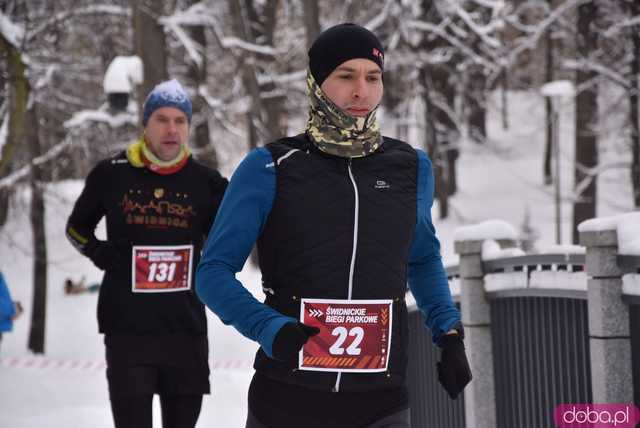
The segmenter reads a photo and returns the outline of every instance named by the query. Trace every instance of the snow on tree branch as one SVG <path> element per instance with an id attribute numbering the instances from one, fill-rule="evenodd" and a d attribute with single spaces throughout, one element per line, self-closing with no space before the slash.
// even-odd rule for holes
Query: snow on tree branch
<path id="1" fill-rule="evenodd" d="M 306 82 L 306 70 L 300 70 L 292 72 L 278 75 L 270 75 L 260 74 L 257 76 L 258 82 L 261 85 L 272 82 L 278 84 L 284 84 Z"/>
<path id="2" fill-rule="evenodd" d="M 625 28 L 636 26 L 640 26 L 640 16 L 636 16 L 629 19 L 624 20 L 613 25 L 603 33 L 603 37 L 612 37 L 622 30 L 627 29 Z"/>
<path id="3" fill-rule="evenodd" d="M 200 85 L 198 88 L 198 95 L 202 97 L 210 108 L 215 109 L 220 107 L 224 105 L 223 101 L 210 95 L 208 88 L 204 85 Z"/>
<path id="4" fill-rule="evenodd" d="M 0 33 L 10 44 L 19 49 L 24 39 L 24 35 L 25 31 L 23 26 L 18 24 L 14 23 L 10 18 L 0 11 Z"/>
<path id="5" fill-rule="evenodd" d="M 224 48 L 237 48 L 245 50 L 254 53 L 262 54 L 272 56 L 276 56 L 281 55 L 285 53 L 282 49 L 277 49 L 273 47 L 264 45 L 259 45 L 247 42 L 236 37 L 224 37 L 219 40 Z"/>
<path id="6" fill-rule="evenodd" d="M 602 64 L 587 60 L 566 60 L 562 63 L 565 68 L 573 70 L 589 70 L 594 71 L 600 75 L 606 77 L 615 83 L 626 89 L 631 89 L 630 81 L 621 74 L 610 68 L 609 68 Z"/>
<path id="7" fill-rule="evenodd" d="M 212 23 L 211 7 L 206 5 L 205 2 L 199 2 L 182 11 L 178 11 L 171 15 L 159 19 L 160 24 L 164 25 L 193 26 L 206 26 Z"/>
<path id="8" fill-rule="evenodd" d="M 443 28 L 439 24 L 438 26 L 422 21 L 416 20 L 412 20 L 406 23 L 407 28 L 414 29 L 431 33 L 441 37 L 453 46 L 457 48 L 474 62 L 482 65 L 490 70 L 496 71 L 500 70 L 500 66 L 495 63 L 489 61 L 476 53 L 468 46 L 450 34 Z"/>
<path id="9" fill-rule="evenodd" d="M 213 24 L 214 20 L 214 16 L 210 14 L 211 8 L 203 2 L 199 2 L 182 11 L 178 11 L 169 16 L 159 18 L 158 22 L 168 30 L 174 33 L 177 38 L 185 48 L 192 61 L 200 68 L 203 64 L 202 53 L 202 47 L 196 42 L 184 31 L 183 26 L 208 26 Z"/>
<path id="10" fill-rule="evenodd" d="M 56 64 L 47 65 L 44 75 L 39 78 L 38 79 L 35 85 L 35 89 L 39 89 L 43 88 L 47 86 L 51 83 L 54 73 L 59 70 L 59 66 Z"/>
<path id="11" fill-rule="evenodd" d="M 589 177 L 594 177 L 594 178 L 608 170 L 623 169 L 627 169 L 631 166 L 630 162 L 622 161 L 614 161 L 610 162 L 602 162 L 597 165 L 592 167 L 586 166 L 578 162 L 575 164 L 575 168 L 584 174 Z"/>
<path id="12" fill-rule="evenodd" d="M 34 29 L 28 32 L 28 40 L 31 41 L 41 33 L 47 30 L 51 26 L 70 18 L 82 16 L 102 14 L 107 14 L 126 17 L 131 17 L 131 9 L 118 6 L 104 4 L 106 5 L 95 5 L 77 8 L 64 12 L 59 13 L 50 18 Z"/>
<path id="13" fill-rule="evenodd" d="M 32 161 L 0 180 L 0 188 L 13 186 L 17 182 L 30 174 L 31 167 L 41 165 L 54 159 L 71 145 L 73 144 L 73 130 L 86 125 L 91 124 L 91 122 L 101 122 L 109 124 L 112 127 L 117 127 L 129 124 L 137 127 L 137 115 L 135 103 L 131 103 L 128 111 L 112 115 L 105 111 L 99 110 L 85 110 L 75 113 L 72 117 L 64 123 L 64 126 L 70 130 L 64 140 L 54 146 L 45 153 L 33 159 Z M 0 135 L 2 132 L 2 128 L 0 128 Z"/>
<path id="14" fill-rule="evenodd" d="M 489 46 L 496 49 L 500 48 L 501 44 L 499 40 L 489 35 L 502 25 L 502 24 L 492 20 L 488 25 L 482 26 L 478 25 L 468 13 L 463 8 L 456 4 L 455 8 L 455 12 L 471 30 L 480 37 L 483 42 Z"/>
<path id="15" fill-rule="evenodd" d="M 28 176 L 30 173 L 32 166 L 37 166 L 45 163 L 55 158 L 72 144 L 73 140 L 69 133 L 62 142 L 57 144 L 42 155 L 35 158 L 30 162 L 0 180 L 0 189 L 12 186 L 20 180 Z"/>
<path id="16" fill-rule="evenodd" d="M 394 0 L 387 0 L 381 12 L 363 26 L 373 32 L 383 24 L 386 20 L 388 18 L 391 6 L 395 3 Z"/>
<path id="17" fill-rule="evenodd" d="M 64 127 L 68 129 L 80 127 L 91 122 L 102 122 L 107 124 L 114 128 L 120 127 L 129 124 L 137 127 L 137 113 L 130 110 L 113 115 L 103 110 L 84 110 L 74 113 L 71 119 L 64 122 Z"/>
<path id="18" fill-rule="evenodd" d="M 517 61 L 518 57 L 522 52 L 535 49 L 536 46 L 539 40 L 549 29 L 553 24 L 561 19 L 567 12 L 576 8 L 582 4 L 587 4 L 590 0 L 567 0 L 561 4 L 548 14 L 548 16 L 537 25 L 534 28 L 530 35 L 519 39 L 514 49 L 509 52 L 507 64 L 513 64 Z"/>
<path id="19" fill-rule="evenodd" d="M 485 7 L 489 9 L 492 9 L 494 14 L 497 13 L 505 7 L 505 2 L 502 0 L 472 0 L 472 2 L 480 6 Z"/>
<path id="20" fill-rule="evenodd" d="M 165 27 L 174 33 L 179 41 L 182 43 L 192 61 L 196 64 L 198 68 L 201 68 L 203 63 L 202 54 L 201 56 L 202 47 L 188 36 L 184 30 L 175 21 L 171 20 L 164 20 Z"/>

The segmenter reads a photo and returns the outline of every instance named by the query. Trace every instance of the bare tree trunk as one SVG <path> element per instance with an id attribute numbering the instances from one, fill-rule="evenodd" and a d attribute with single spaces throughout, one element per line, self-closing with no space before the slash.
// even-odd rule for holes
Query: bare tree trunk
<path id="1" fill-rule="evenodd" d="M 9 106 L 8 110 L 9 116 L 8 133 L 6 143 L 3 145 L 0 160 L 0 177 L 5 176 L 8 170 L 17 146 L 22 140 L 25 131 L 26 113 L 28 99 L 30 88 L 28 80 L 26 76 L 26 66 L 23 61 L 21 53 L 0 34 L 0 51 L 7 60 L 8 71 L 9 75 Z"/>
<path id="2" fill-rule="evenodd" d="M 0 228 L 5 225 L 8 219 L 9 208 L 9 204 L 11 193 L 9 187 L 0 188 Z"/>
<path id="3" fill-rule="evenodd" d="M 138 86 L 138 101 L 140 122 L 142 117 L 142 107 L 145 99 L 154 86 L 168 78 L 168 73 L 166 47 L 166 41 L 164 29 L 157 19 L 163 12 L 164 1 L 138 0 L 131 1 L 132 9 L 132 21 L 135 52 L 142 60 L 144 72 L 144 79 L 142 84 Z"/>
<path id="4" fill-rule="evenodd" d="M 508 72 L 507 67 L 503 67 L 501 74 L 501 110 L 502 128 L 506 131 L 509 127 L 508 112 L 508 93 L 509 85 Z"/>
<path id="5" fill-rule="evenodd" d="M 470 67 L 471 69 L 468 81 L 467 95 L 466 99 L 469 113 L 468 117 L 469 131 L 469 135 L 472 140 L 477 143 L 484 143 L 487 135 L 486 130 L 486 93 L 485 89 L 486 81 L 486 77 L 483 70 L 480 66 L 476 65 Z"/>
<path id="6" fill-rule="evenodd" d="M 5 143 L 0 153 L 0 179 L 11 172 L 13 158 L 17 147 L 23 141 L 25 129 L 26 113 L 30 87 L 26 72 L 26 66 L 23 61 L 21 52 L 14 46 L 8 42 L 0 31 L 0 56 L 6 59 L 9 85 L 7 117 L 8 123 L 8 131 Z M 5 224 L 8 216 L 11 188 L 0 188 L 0 226 Z"/>
<path id="7" fill-rule="evenodd" d="M 433 164 L 435 184 L 435 195 L 438 201 L 440 219 L 444 219 L 448 217 L 448 197 L 447 182 L 445 178 L 445 171 L 442 152 L 438 139 L 438 133 L 436 129 L 437 123 L 434 119 L 436 115 L 432 104 L 430 87 L 432 86 L 429 81 L 429 70 L 424 66 L 420 71 L 420 80 L 423 86 L 423 90 L 425 107 L 425 123 L 427 135 L 426 143 L 431 142 L 425 148 L 431 159 Z"/>
<path id="8" fill-rule="evenodd" d="M 284 105 L 285 97 L 281 95 L 272 95 L 262 101 L 265 110 L 262 115 L 266 120 L 265 128 L 268 132 L 267 141 L 273 141 L 282 137 L 286 132 L 286 117 Z M 277 21 L 277 13 L 279 8 L 280 0 L 268 0 L 263 11 L 261 24 L 258 28 L 262 29 L 260 36 L 264 38 L 266 45 L 274 46 L 274 37 Z M 260 93 L 269 93 L 278 89 L 274 83 L 266 83 L 260 89 Z M 263 60 L 271 60 L 271 58 L 263 58 Z M 258 22 L 252 22 L 253 25 Z M 247 0 L 248 2 L 253 0 Z"/>
<path id="9" fill-rule="evenodd" d="M 630 75 L 631 86 L 629 99 L 630 109 L 631 139 L 632 155 L 631 178 L 632 186 L 634 197 L 634 206 L 640 209 L 640 135 L 639 112 L 639 95 L 640 87 L 639 83 L 640 75 L 640 25 L 636 24 L 631 29 L 632 49 L 633 49 L 631 65 L 631 77 Z M 630 17 L 640 17 L 640 4 L 636 1 L 631 1 L 630 6 L 631 10 Z"/>
<path id="10" fill-rule="evenodd" d="M 260 89 L 258 84 L 254 66 L 245 63 L 244 57 L 238 57 L 238 69 L 242 70 L 242 78 L 244 87 L 251 99 L 251 105 L 246 115 L 246 118 L 249 141 L 248 140 L 249 151 L 257 147 L 259 142 L 259 137 L 256 123 L 259 118 L 261 102 L 260 97 Z M 235 33 L 243 40 L 250 41 L 248 37 L 249 33 L 243 12 L 243 7 L 239 0 L 228 0 L 229 9 L 233 20 L 233 25 Z"/>
<path id="11" fill-rule="evenodd" d="M 435 196 L 438 201 L 440 219 L 447 218 L 449 212 L 448 197 L 456 192 L 457 182 L 455 175 L 458 152 L 454 146 L 457 142 L 458 128 L 451 116 L 455 110 L 455 103 L 456 89 L 449 67 L 455 67 L 456 58 L 452 58 L 447 64 L 425 64 L 420 71 L 420 81 L 424 88 L 425 118 L 427 141 L 431 143 L 426 148 L 433 163 L 435 183 Z M 422 19 L 427 22 L 437 24 L 442 18 L 432 0 L 422 0 Z M 440 47 L 446 46 L 446 42 L 441 37 L 435 38 L 424 37 L 420 44 L 420 48 L 425 52 L 430 52 Z"/>
<path id="12" fill-rule="evenodd" d="M 192 99 L 193 105 L 193 116 L 192 121 L 193 137 L 192 141 L 197 151 L 197 159 L 211 168 L 216 169 L 219 167 L 215 146 L 211 140 L 208 118 L 208 111 L 207 104 L 203 97 L 197 93 Z M 202 61 L 199 65 L 194 61 L 190 61 L 188 74 L 193 85 L 196 89 L 205 84 L 207 75 L 207 63 L 206 50 L 207 42 L 204 27 L 200 26 L 191 27 L 190 33 L 192 40 L 200 45 L 202 54 L 201 57 Z M 191 4 L 197 3 L 197 1 L 192 1 Z"/>
<path id="13" fill-rule="evenodd" d="M 244 71 L 242 77 L 244 87 L 251 99 L 251 106 L 247 116 L 247 121 L 249 140 L 249 148 L 253 149 L 261 143 L 272 141 L 282 137 L 286 129 L 286 118 L 284 108 L 285 96 L 273 93 L 276 88 L 275 83 L 266 83 L 261 87 L 258 82 L 257 75 L 259 70 L 258 62 L 267 62 L 273 59 L 256 53 L 247 60 L 243 57 L 238 57 L 238 68 Z M 255 43 L 259 39 L 268 45 L 273 45 L 277 13 L 280 7 L 280 0 L 267 0 L 262 7 L 263 13 L 257 13 L 255 0 L 228 0 L 229 9 L 233 20 L 234 31 L 239 38 L 250 43 Z M 266 93 L 271 93 L 268 98 L 262 98 Z"/>
<path id="14" fill-rule="evenodd" d="M 33 288 L 32 313 L 30 331 L 27 347 L 35 353 L 44 353 L 45 345 L 46 305 L 47 277 L 47 247 L 45 231 L 45 215 L 43 171 L 41 166 L 32 165 L 31 169 L 30 186 L 31 190 L 30 219 L 32 230 L 32 239 L 34 252 L 33 269 Z M 29 125 L 27 136 L 30 153 L 32 158 L 39 156 L 42 152 L 38 131 L 38 120 L 35 102 L 33 107 L 27 111 L 27 116 Z"/>
<path id="15" fill-rule="evenodd" d="M 319 6 L 317 0 L 302 0 L 303 5 L 304 9 L 304 18 L 306 37 L 306 46 L 308 50 L 315 39 L 320 33 L 319 12 Z"/>
<path id="16" fill-rule="evenodd" d="M 578 244 L 579 238 L 577 227 L 581 222 L 596 216 L 597 177 L 590 177 L 588 173 L 584 168 L 591 168 L 596 166 L 598 162 L 597 139 L 596 129 L 598 117 L 597 104 L 597 96 L 598 90 L 593 80 L 596 76 L 595 72 L 581 69 L 576 70 L 576 85 L 579 89 L 576 99 L 575 130 L 575 159 L 574 176 L 576 189 L 579 189 L 584 179 L 591 180 L 574 202 L 573 209 L 572 240 L 574 244 Z M 597 49 L 597 32 L 590 27 L 596 18 L 597 8 L 595 1 L 578 6 L 577 33 L 577 48 L 579 56 L 585 59 Z"/>
<path id="17" fill-rule="evenodd" d="M 403 141 L 406 137 L 406 114 L 402 110 L 402 106 L 406 104 L 407 96 L 406 90 L 403 86 L 404 81 L 403 76 L 405 76 L 406 70 L 403 66 L 399 66 L 393 72 L 385 74 L 384 81 L 384 93 L 381 102 L 386 113 L 386 118 L 387 124 L 393 124 L 395 137 Z M 424 146 L 429 146 L 426 142 Z"/>
<path id="18" fill-rule="evenodd" d="M 445 188 L 449 197 L 457 192 L 456 163 L 458 157 L 457 140 L 458 130 L 456 124 L 452 119 L 450 114 L 455 111 L 455 87 L 452 81 L 450 69 L 443 65 L 429 66 L 428 72 L 431 78 L 430 80 L 432 84 L 430 97 L 431 101 L 431 114 L 434 121 L 436 136 L 440 154 L 440 160 L 443 164 L 444 169 L 443 178 L 446 182 Z M 433 105 L 433 100 L 436 96 L 442 105 L 440 106 Z"/>
<path id="19" fill-rule="evenodd" d="M 545 97 L 545 111 L 546 137 L 544 151 L 543 180 L 545 185 L 550 185 L 553 181 L 551 169 L 551 159 L 553 135 L 552 119 L 553 111 L 552 101 L 549 97 Z M 554 77 L 553 68 L 553 42 L 551 32 L 551 28 L 549 28 L 545 36 L 546 45 L 545 82 L 552 82 Z M 550 7 L 552 0 L 548 0 Z"/>
<path id="20" fill-rule="evenodd" d="M 484 143 L 487 137 L 486 126 L 486 102 L 487 94 L 486 87 L 487 85 L 484 67 L 480 64 L 471 64 L 468 70 L 470 76 L 467 80 L 466 101 L 468 109 L 468 114 L 467 121 L 469 128 L 469 136 L 471 140 L 477 143 Z M 482 7 L 479 3 L 469 2 L 469 12 L 482 16 L 482 21 L 488 21 L 486 8 Z M 477 55 L 482 55 L 480 47 L 481 41 L 478 35 L 474 35 L 470 41 L 470 47 Z"/>

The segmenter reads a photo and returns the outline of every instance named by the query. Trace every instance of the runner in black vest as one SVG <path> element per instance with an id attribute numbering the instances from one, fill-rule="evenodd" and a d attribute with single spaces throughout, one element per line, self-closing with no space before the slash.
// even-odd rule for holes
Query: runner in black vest
<path id="1" fill-rule="evenodd" d="M 204 250 L 196 279 L 198 296 L 224 321 L 261 345 L 254 364 L 256 370 L 249 392 L 247 428 L 406 428 L 410 423 L 405 375 L 407 362 L 407 310 L 404 298 L 408 283 L 436 343 L 443 349 L 438 369 L 441 384 L 454 399 L 472 378 L 465 354 L 459 313 L 452 301 L 430 213 L 434 193 L 431 164 L 425 153 L 397 140 L 381 136 L 375 114 L 383 92 L 383 47 L 370 31 L 350 23 L 329 28 L 316 39 L 309 52 L 308 91 L 311 105 L 306 133 L 277 141 L 250 153 L 235 172 Z M 234 278 L 257 241 L 265 302 L 259 302 Z"/>
<path id="2" fill-rule="evenodd" d="M 203 395 L 210 392 L 208 358 L 207 326 L 204 307 L 194 292 L 194 270 L 198 263 L 204 239 L 208 233 L 228 182 L 217 172 L 192 159 L 187 146 L 192 109 L 188 96 L 176 80 L 157 85 L 145 100 L 143 116 L 144 136 L 125 151 L 101 162 L 91 171 L 67 224 L 67 236 L 75 247 L 105 271 L 98 302 L 98 330 L 105 335 L 107 374 L 112 411 L 116 428 L 144 428 L 152 426 L 152 396 L 159 393 L 164 428 L 193 428 L 199 416 Z M 107 241 L 98 240 L 93 232 L 102 216 L 106 219 Z"/>

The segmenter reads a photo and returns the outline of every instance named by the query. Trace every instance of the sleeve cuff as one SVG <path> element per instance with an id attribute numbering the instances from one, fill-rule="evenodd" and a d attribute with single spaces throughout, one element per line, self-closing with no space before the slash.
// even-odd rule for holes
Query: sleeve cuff
<path id="1" fill-rule="evenodd" d="M 290 322 L 297 323 L 299 320 L 289 317 L 283 316 L 275 319 L 269 322 L 262 335 L 262 339 L 260 342 L 261 347 L 268 357 L 273 358 L 273 343 L 278 332 L 285 324 Z"/>

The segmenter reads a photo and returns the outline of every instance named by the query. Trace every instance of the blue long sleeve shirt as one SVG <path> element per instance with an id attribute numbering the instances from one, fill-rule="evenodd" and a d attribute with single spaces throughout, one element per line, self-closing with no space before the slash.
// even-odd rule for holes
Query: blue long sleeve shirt
<path id="1" fill-rule="evenodd" d="M 272 356 L 272 345 L 277 332 L 285 323 L 298 321 L 276 311 L 258 300 L 234 277 L 242 268 L 261 232 L 272 208 L 276 193 L 276 172 L 271 155 L 267 149 L 260 148 L 251 152 L 240 164 L 231 179 L 205 246 L 196 274 L 196 291 L 201 300 L 226 324 L 234 327 L 245 336 L 259 343 L 267 355 Z M 417 220 L 408 263 L 408 282 L 418 306 L 425 316 L 425 322 L 432 332 L 434 341 L 460 321 L 459 313 L 453 304 L 440 254 L 440 245 L 435 233 L 430 211 L 433 202 L 434 184 L 431 162 L 423 151 L 418 150 Z"/>

